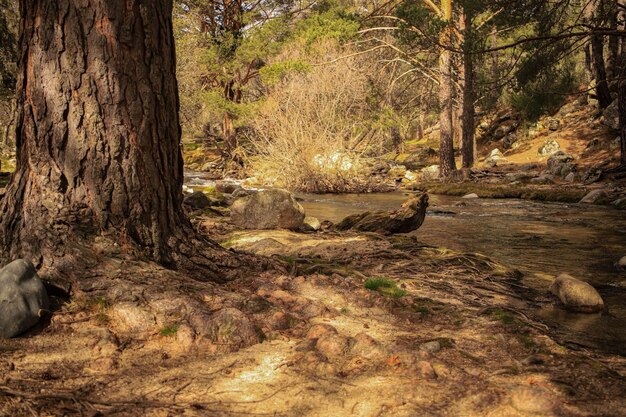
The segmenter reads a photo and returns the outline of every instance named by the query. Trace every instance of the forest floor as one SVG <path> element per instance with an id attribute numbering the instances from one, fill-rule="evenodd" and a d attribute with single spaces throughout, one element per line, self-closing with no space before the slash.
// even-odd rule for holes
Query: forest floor
<path id="1" fill-rule="evenodd" d="M 542 304 L 555 302 L 552 296 L 522 287 L 520 274 L 477 254 L 462 254 L 420 244 L 415 237 L 332 232 L 304 234 L 287 231 L 249 231 L 235 229 L 226 218 L 196 212 L 196 226 L 224 246 L 270 258 L 276 267 L 263 272 L 248 273 L 225 285 L 197 282 L 179 273 L 131 258 L 118 244 L 104 237 L 79 255 L 80 265 L 67 261 L 64 272 L 75 284 L 72 298 L 55 297 L 55 308 L 48 322 L 23 336 L 0 343 L 0 415 L 214 416 L 241 415 L 308 416 L 626 416 L 626 358 L 602 354 L 558 343 L 548 327 L 530 318 L 529 312 Z"/>

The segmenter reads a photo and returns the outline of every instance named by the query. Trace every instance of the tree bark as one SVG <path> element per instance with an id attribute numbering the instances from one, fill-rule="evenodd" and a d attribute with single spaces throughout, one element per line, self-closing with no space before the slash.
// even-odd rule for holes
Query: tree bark
<path id="1" fill-rule="evenodd" d="M 621 153 L 620 160 L 620 165 L 622 168 L 626 168 L 626 38 L 622 37 L 620 39 L 619 57 L 616 74 L 618 77 L 618 105 L 619 115 L 620 137 L 620 149 Z M 626 29 L 624 22 L 626 17 L 626 12 L 623 11 L 626 9 L 626 0 L 618 0 L 618 3 L 621 8 L 618 21 L 623 22 L 619 25 L 621 30 Z"/>
<path id="2" fill-rule="evenodd" d="M 470 168 L 474 165 L 475 131 L 475 109 L 474 105 L 475 99 L 475 80 L 474 65 L 472 51 L 472 37 L 471 33 L 472 21 L 472 16 L 467 11 L 464 15 L 464 24 L 463 65 L 464 69 L 463 96 L 462 133 L 462 164 L 463 168 Z"/>
<path id="3" fill-rule="evenodd" d="M 597 35 L 591 35 L 591 50 L 592 56 L 593 72 L 596 82 L 596 93 L 600 109 L 605 109 L 611 104 L 612 100 L 607 79 L 606 67 L 604 57 L 604 37 Z"/>
<path id="4" fill-rule="evenodd" d="M 456 170 L 456 165 L 454 156 L 453 135 L 453 100 L 452 67 L 451 52 L 446 49 L 442 49 L 439 62 L 440 76 L 439 94 L 440 114 L 440 171 L 442 177 L 446 177 Z M 443 19 L 448 25 L 442 34 L 441 39 L 441 45 L 450 45 L 451 39 L 451 28 L 452 8 L 450 0 L 441 0 L 441 9 L 443 13 Z"/>
<path id="5" fill-rule="evenodd" d="M 183 165 L 180 144 L 179 103 L 175 73 L 175 57 L 171 18 L 172 0 L 147 1 L 105 0 L 21 0 L 20 51 L 18 81 L 18 119 L 16 125 L 17 167 L 0 207 L 0 236 L 5 258 L 25 257 L 40 265 L 48 258 L 54 258 L 68 240 L 91 236 L 104 232 L 116 235 L 119 242 L 130 244 L 145 256 L 167 266 L 180 266 L 187 261 L 177 256 L 186 251 L 189 255 L 193 230 L 182 209 Z"/>

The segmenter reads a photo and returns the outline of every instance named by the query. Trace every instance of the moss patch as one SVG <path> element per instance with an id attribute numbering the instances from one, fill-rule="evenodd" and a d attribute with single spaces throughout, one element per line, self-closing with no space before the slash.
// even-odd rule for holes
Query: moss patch
<path id="1" fill-rule="evenodd" d="M 378 292 L 393 298 L 400 298 L 407 295 L 407 292 L 397 287 L 397 284 L 392 280 L 384 278 L 371 278 L 366 280 L 364 285 L 367 289 Z"/>

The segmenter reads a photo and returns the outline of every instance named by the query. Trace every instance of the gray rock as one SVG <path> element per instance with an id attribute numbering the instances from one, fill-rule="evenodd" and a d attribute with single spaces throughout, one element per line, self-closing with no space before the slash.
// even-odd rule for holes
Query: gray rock
<path id="1" fill-rule="evenodd" d="M 250 229 L 297 229 L 302 226 L 305 216 L 304 209 L 290 192 L 280 189 L 272 189 L 258 192 L 236 200 L 231 207 L 231 221 L 238 226 Z"/>
<path id="2" fill-rule="evenodd" d="M 472 193 L 467 195 L 466 195 L 461 198 L 465 199 L 478 199 L 479 197 L 476 193 Z"/>
<path id="3" fill-rule="evenodd" d="M 516 121 L 512 120 L 507 120 L 509 121 L 506 121 L 495 129 L 493 135 L 494 139 L 498 140 L 503 138 L 512 132 L 517 128 L 518 124 Z"/>
<path id="4" fill-rule="evenodd" d="M 618 100 L 616 99 L 602 112 L 602 116 L 601 121 L 604 125 L 610 128 L 615 130 L 619 130 L 619 115 Z"/>
<path id="5" fill-rule="evenodd" d="M 553 154 L 560 150 L 560 146 L 559 143 L 554 140 L 546 140 L 540 147 L 538 151 L 539 155 L 543 157 L 545 157 Z"/>
<path id="6" fill-rule="evenodd" d="M 590 192 L 585 196 L 581 199 L 579 203 L 584 204 L 598 204 L 600 203 L 607 198 L 607 194 L 604 190 L 598 189 L 599 190 L 594 190 Z"/>
<path id="7" fill-rule="evenodd" d="M 582 178 L 583 183 L 588 185 L 594 183 L 598 181 L 602 178 L 603 174 L 603 170 L 600 168 L 595 167 L 597 168 L 592 168 L 585 173 Z"/>
<path id="8" fill-rule="evenodd" d="M 550 291 L 559 298 L 562 303 L 568 310 L 584 313 L 592 313 L 604 311 L 604 301 L 596 290 L 589 284 L 579 280 L 567 274 L 560 274 L 550 287 Z"/>
<path id="9" fill-rule="evenodd" d="M 515 132 L 506 135 L 503 141 L 503 146 L 505 149 L 509 149 L 514 148 L 515 143 L 519 140 Z"/>
<path id="10" fill-rule="evenodd" d="M 184 199 L 184 203 L 188 206 L 193 210 L 198 210 L 210 207 L 212 204 L 210 200 L 204 193 L 200 191 L 196 191 L 191 194 Z"/>
<path id="11" fill-rule="evenodd" d="M 39 322 L 43 310 L 49 309 L 49 301 L 47 293 L 31 262 L 23 259 L 18 259 L 5 266 L 0 272 L 0 338 L 9 338 L 19 335 Z"/>
<path id="12" fill-rule="evenodd" d="M 492 150 L 492 151 L 488 157 L 484 160 L 484 165 L 488 167 L 494 167 L 498 165 L 498 163 L 505 162 L 506 162 L 506 160 L 504 156 L 500 150 L 496 148 L 496 149 Z"/>
<path id="13" fill-rule="evenodd" d="M 575 182 L 577 177 L 575 173 L 574 172 L 570 172 L 565 178 L 565 181 L 572 183 Z"/>

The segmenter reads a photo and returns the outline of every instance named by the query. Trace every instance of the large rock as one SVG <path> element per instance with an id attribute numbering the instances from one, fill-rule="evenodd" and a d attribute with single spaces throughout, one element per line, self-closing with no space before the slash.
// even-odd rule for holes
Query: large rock
<path id="1" fill-rule="evenodd" d="M 618 101 L 616 98 L 602 113 L 601 122 L 605 125 L 615 130 L 619 130 L 619 114 Z"/>
<path id="2" fill-rule="evenodd" d="M 493 167 L 497 166 L 499 162 L 505 162 L 506 160 L 504 156 L 500 150 L 496 148 L 496 149 L 492 150 L 492 151 L 488 157 L 484 160 L 484 165 L 487 167 Z"/>
<path id="3" fill-rule="evenodd" d="M 47 293 L 43 284 L 30 261 L 20 259 L 12 262 L 0 270 L 0 338 L 9 338 L 19 335 L 27 330 L 38 322 L 43 310 L 49 309 L 49 301 Z"/>
<path id="4" fill-rule="evenodd" d="M 565 177 L 576 170 L 576 166 L 571 162 L 575 159 L 570 155 L 560 150 L 550 156 L 547 161 L 547 167 L 551 174 L 563 177 Z"/>
<path id="5" fill-rule="evenodd" d="M 258 192 L 239 199 L 234 202 L 231 207 L 231 220 L 235 225 L 249 229 L 297 229 L 302 226 L 305 215 L 304 209 L 290 192 L 280 189 L 272 189 Z"/>
<path id="6" fill-rule="evenodd" d="M 599 312 L 604 310 L 604 301 L 596 290 L 589 284 L 579 280 L 567 274 L 561 274 L 556 279 L 550 288 L 550 291 L 559 298 L 562 303 L 568 310 L 585 313 L 592 313 Z"/>
<path id="7" fill-rule="evenodd" d="M 418 229 L 423 224 L 428 206 L 428 194 L 423 194 L 419 197 L 413 198 L 403 203 L 400 209 L 392 212 L 381 211 L 369 212 L 348 216 L 335 226 L 335 230 L 343 231 L 348 230 L 353 230 L 383 233 L 383 234 L 408 233 Z"/>

